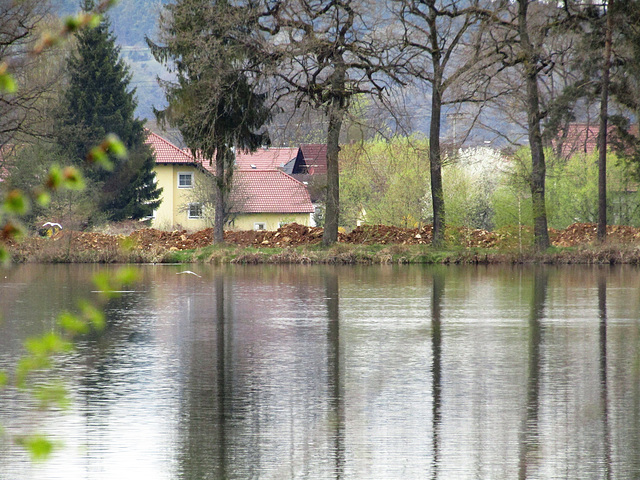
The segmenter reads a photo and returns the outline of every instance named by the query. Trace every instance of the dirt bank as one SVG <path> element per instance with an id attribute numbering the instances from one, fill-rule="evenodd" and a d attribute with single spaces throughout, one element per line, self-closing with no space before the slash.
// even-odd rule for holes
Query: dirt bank
<path id="1" fill-rule="evenodd" d="M 17 261 L 36 259 L 47 261 L 47 251 L 52 259 L 67 251 L 67 258 L 72 258 L 72 254 L 85 253 L 86 261 L 108 262 L 116 260 L 117 252 L 128 251 L 128 261 L 143 261 L 164 258 L 168 252 L 201 249 L 213 243 L 213 232 L 211 228 L 195 232 L 179 231 L 169 232 L 148 228 L 134 231 L 128 235 L 117 235 L 93 232 L 61 231 L 51 238 L 29 237 L 10 245 L 10 250 Z M 276 231 L 225 231 L 225 243 L 241 248 L 252 247 L 259 249 L 307 246 L 322 243 L 323 228 L 289 224 Z M 491 249 L 499 251 L 512 251 L 521 245 L 526 246 L 531 244 L 532 233 L 530 228 L 524 227 L 491 232 L 464 228 L 448 228 L 447 233 L 447 242 L 452 248 L 479 249 Z M 406 246 L 431 244 L 432 228 L 429 224 L 421 228 L 407 229 L 390 226 L 377 225 L 359 227 L 348 233 L 339 233 L 338 244 L 355 245 L 401 245 Z M 594 245 L 596 238 L 596 224 L 574 224 L 563 230 L 550 230 L 550 237 L 553 245 L 559 247 L 588 247 Z M 627 249 L 640 248 L 640 229 L 626 226 L 608 226 L 608 246 L 623 246 Z"/>

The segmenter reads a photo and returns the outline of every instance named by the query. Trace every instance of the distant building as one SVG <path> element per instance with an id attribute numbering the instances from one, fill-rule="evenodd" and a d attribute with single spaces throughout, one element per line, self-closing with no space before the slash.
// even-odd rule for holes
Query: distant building
<path id="1" fill-rule="evenodd" d="M 294 222 L 308 226 L 312 225 L 312 215 L 314 208 L 307 189 L 304 184 L 285 173 L 280 168 L 297 155 L 298 148 L 270 148 L 259 150 L 252 154 L 237 152 L 236 157 L 236 168 L 234 186 L 229 199 L 229 204 L 231 211 L 231 228 L 242 230 L 275 230 L 281 225 Z M 192 230 L 202 229 L 209 226 L 202 205 L 193 199 L 193 189 L 200 179 L 214 174 L 215 166 L 195 158 L 186 150 L 181 149 L 155 133 L 149 133 L 147 141 L 156 152 L 156 178 L 159 186 L 163 188 L 162 203 L 154 215 L 152 223 L 155 227 L 166 228 L 181 227 Z"/>
<path id="2" fill-rule="evenodd" d="M 568 158 L 575 154 L 590 154 L 598 149 L 599 123 L 573 123 L 568 125 L 566 129 L 560 133 L 553 142 L 554 149 L 558 155 L 564 158 Z M 615 135 L 615 127 L 609 125 L 608 130 L 609 136 Z M 631 133 L 637 136 L 638 132 L 638 126 L 636 125 L 631 127 Z M 607 144 L 611 145 L 611 139 L 609 139 Z"/>

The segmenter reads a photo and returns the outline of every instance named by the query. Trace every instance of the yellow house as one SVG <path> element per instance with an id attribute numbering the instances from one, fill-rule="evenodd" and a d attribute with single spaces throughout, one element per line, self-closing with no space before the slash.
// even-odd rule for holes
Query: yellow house
<path id="1" fill-rule="evenodd" d="M 246 170 L 241 164 L 234 175 L 234 186 L 230 198 L 231 216 L 228 228 L 239 230 L 275 230 L 284 224 L 294 222 L 304 225 L 311 226 L 314 209 L 305 185 L 266 162 L 262 170 L 254 164 L 262 165 L 258 160 Z M 154 214 L 152 223 L 155 228 L 170 229 L 183 228 L 189 230 L 198 230 L 212 226 L 211 212 L 203 211 L 202 204 L 195 199 L 194 190 L 201 185 L 211 184 L 204 179 L 213 174 L 211 165 L 204 165 L 185 150 L 181 149 L 155 133 L 150 132 L 147 141 L 154 149 L 156 156 L 155 172 L 158 185 L 163 188 L 162 203 Z M 258 156 L 266 157 L 266 150 L 255 153 Z M 269 159 L 274 153 L 274 149 L 269 149 Z M 290 152 L 280 152 L 287 157 Z"/>

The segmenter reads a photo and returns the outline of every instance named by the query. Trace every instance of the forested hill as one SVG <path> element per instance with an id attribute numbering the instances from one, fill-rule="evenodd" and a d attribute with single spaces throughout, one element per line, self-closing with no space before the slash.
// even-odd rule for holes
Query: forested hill
<path id="1" fill-rule="evenodd" d="M 120 44 L 130 46 L 144 44 L 144 35 L 152 36 L 156 29 L 158 13 L 163 4 L 169 3 L 169 0 L 120 0 L 114 7 L 109 10 L 109 15 L 112 21 L 112 25 L 115 33 Z M 54 7 L 58 13 L 62 15 L 76 13 L 80 8 L 80 0 L 52 0 Z"/>
<path id="2" fill-rule="evenodd" d="M 131 86 L 136 88 L 136 94 L 138 105 L 136 112 L 140 118 L 153 119 L 152 107 L 164 107 L 164 95 L 155 78 L 167 76 L 165 70 L 151 55 L 144 40 L 145 36 L 154 37 L 157 27 L 158 14 L 164 4 L 171 0 L 121 0 L 108 12 L 117 43 L 122 47 L 121 55 L 131 66 L 132 79 Z M 74 14 L 80 10 L 80 0 L 51 0 L 56 13 L 60 15 Z"/>

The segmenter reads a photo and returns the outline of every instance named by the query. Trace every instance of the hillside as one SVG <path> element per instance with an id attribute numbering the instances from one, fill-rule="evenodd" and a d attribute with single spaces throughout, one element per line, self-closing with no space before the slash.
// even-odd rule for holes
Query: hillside
<path id="1" fill-rule="evenodd" d="M 130 65 L 132 76 L 131 86 L 135 88 L 138 105 L 136 112 L 139 117 L 150 119 L 154 118 L 152 107 L 164 107 L 164 95 L 157 82 L 157 77 L 166 78 L 168 74 L 162 65 L 154 60 L 145 42 L 145 36 L 153 37 L 155 35 L 158 16 L 163 4 L 169 3 L 169 0 L 122 0 L 108 12 L 117 42 L 122 47 L 121 54 L 122 58 Z M 69 15 L 78 11 L 81 3 L 77 0 L 52 0 L 54 12 L 60 15 Z"/>

